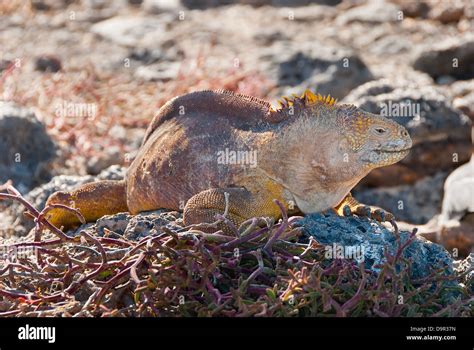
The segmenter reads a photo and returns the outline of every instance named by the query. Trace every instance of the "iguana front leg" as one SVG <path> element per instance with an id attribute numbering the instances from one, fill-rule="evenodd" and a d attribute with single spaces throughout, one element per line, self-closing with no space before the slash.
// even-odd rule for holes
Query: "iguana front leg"
<path id="1" fill-rule="evenodd" d="M 212 223 L 216 221 L 216 214 L 224 215 L 237 227 L 242 223 L 252 217 L 270 217 L 279 218 L 281 215 L 279 207 L 273 202 L 273 198 L 262 191 L 254 193 L 244 188 L 217 188 L 203 191 L 195 195 L 189 199 L 184 209 L 183 218 L 184 224 L 188 225 L 202 223 Z M 227 193 L 227 200 L 225 193 Z"/>
<path id="2" fill-rule="evenodd" d="M 334 208 L 339 215 L 343 216 L 347 216 L 351 214 L 368 217 L 380 222 L 389 221 L 394 220 L 394 215 L 391 213 L 380 208 L 375 206 L 371 206 L 359 203 L 350 193 L 341 201 L 339 205 Z"/>

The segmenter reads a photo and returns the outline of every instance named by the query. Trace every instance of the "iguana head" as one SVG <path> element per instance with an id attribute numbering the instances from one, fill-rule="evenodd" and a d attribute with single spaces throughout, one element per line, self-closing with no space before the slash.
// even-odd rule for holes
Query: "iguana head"
<path id="1" fill-rule="evenodd" d="M 292 109 L 299 109 L 309 122 L 308 129 L 320 131 L 326 129 L 333 134 L 331 138 L 332 146 L 336 146 L 339 153 L 345 158 L 350 157 L 352 161 L 357 160 L 356 166 L 365 169 L 372 169 L 396 163 L 407 155 L 412 145 L 410 136 L 405 128 L 396 122 L 382 116 L 367 112 L 353 105 L 336 103 L 335 99 L 329 96 L 316 95 L 307 89 L 302 96 L 285 97 L 280 102 L 285 112 Z M 327 149 L 332 148 L 326 143 Z M 338 135 L 333 135 L 336 130 Z"/>
<path id="2" fill-rule="evenodd" d="M 369 169 L 390 165 L 399 161 L 407 155 L 412 145 L 412 141 L 406 129 L 399 124 L 382 116 L 370 113 L 363 110 L 352 105 L 340 105 L 336 107 L 336 122 L 342 139 L 339 145 L 341 150 L 358 159 L 359 164 Z"/>
<path id="3" fill-rule="evenodd" d="M 398 162 L 407 155 L 412 145 L 410 137 L 404 127 L 385 117 L 366 112 L 352 105 L 336 103 L 333 98 L 314 94 L 308 90 L 301 96 L 286 98 L 280 102 L 281 108 L 274 111 L 281 120 L 277 138 L 278 145 L 271 145 L 271 152 L 276 153 L 265 171 L 280 179 L 297 200 L 299 207 L 314 211 L 336 205 L 357 183 L 373 169 Z M 280 157 L 282 147 L 287 157 Z"/>

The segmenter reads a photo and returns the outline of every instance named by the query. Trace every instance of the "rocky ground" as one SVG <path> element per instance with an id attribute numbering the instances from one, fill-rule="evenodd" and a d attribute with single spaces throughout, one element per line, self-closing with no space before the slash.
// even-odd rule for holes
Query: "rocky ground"
<path id="1" fill-rule="evenodd" d="M 147 125 L 158 108 L 171 97 L 194 90 L 223 88 L 269 99 L 273 104 L 281 96 L 301 92 L 309 88 L 372 112 L 384 113 L 406 126 L 414 141 L 413 151 L 402 162 L 373 172 L 356 187 L 355 195 L 360 201 L 382 207 L 394 213 L 401 228 L 409 230 L 418 225 L 420 232 L 432 241 L 443 243 L 448 251 L 439 250 L 421 237 L 404 258 L 418 261 L 417 272 L 426 270 L 425 264 L 437 266 L 433 259 L 448 266 L 449 274 L 463 270 L 455 288 L 473 288 L 469 256 L 474 246 L 474 223 L 469 213 L 474 211 L 474 195 L 471 128 L 474 117 L 474 6 L 468 1 L 258 0 L 227 1 L 101 0 L 17 0 L 0 4 L 0 183 L 10 181 L 33 206 L 41 210 L 49 194 L 97 179 L 119 179 L 135 156 Z M 323 244 L 357 245 L 367 243 L 367 250 L 375 255 L 365 257 L 366 269 L 378 274 L 384 268 L 372 270 L 374 259 L 380 264 L 398 264 L 385 256 L 382 247 L 393 243 L 393 229 L 368 221 L 340 221 L 324 217 L 308 218 L 304 228 L 306 245 L 310 236 Z M 165 232 L 158 228 L 171 224 L 170 230 L 179 230 L 179 216 L 160 221 L 152 214 L 135 217 L 115 216 L 123 227 L 109 226 L 107 231 L 118 232 L 129 242 Z M 23 215 L 22 204 L 0 201 L 0 234 L 11 243 L 32 239 L 33 220 Z M 86 304 L 102 284 L 90 280 L 88 292 L 67 313 L 96 313 Z M 447 296 L 441 304 L 430 295 L 422 302 L 424 313 L 443 313 L 434 306 L 452 304 Z M 278 297 L 296 288 L 290 277 L 282 277 L 275 292 Z M 0 312 L 18 314 L 17 303 L 0 303 Z M 229 309 L 218 307 L 218 314 L 245 313 L 240 304 Z M 409 308 L 402 310 L 391 308 L 377 311 L 379 315 L 416 312 Z M 172 309 L 175 299 L 169 295 L 153 295 Z M 105 246 L 101 249 L 120 257 L 125 265 L 134 260 Z M 109 304 L 127 314 L 126 307 L 108 299 Z M 253 314 L 262 312 L 259 293 Z M 453 314 L 465 312 L 461 302 L 459 309 L 444 311 Z M 252 241 L 252 249 L 258 250 L 263 241 Z M 259 284 L 270 286 L 271 282 L 260 276 Z M 89 234 L 103 232 L 95 225 Z M 319 312 L 328 312 L 332 306 L 325 305 Z M 346 232 L 357 236 L 333 234 L 329 232 Z M 226 261 L 219 272 L 224 271 L 232 261 Z M 56 278 L 64 278 L 58 266 Z M 32 268 L 40 274 L 41 264 Z M 377 234 L 379 238 L 371 240 L 370 234 Z M 292 244 L 303 244 L 302 237 Z M 282 314 L 295 311 L 279 309 Z M 320 237 L 324 231 L 331 237 Z"/>

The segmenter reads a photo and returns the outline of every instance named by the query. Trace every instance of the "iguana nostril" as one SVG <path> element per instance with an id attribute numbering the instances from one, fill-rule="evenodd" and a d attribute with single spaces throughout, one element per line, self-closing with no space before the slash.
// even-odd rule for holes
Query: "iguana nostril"
<path id="1" fill-rule="evenodd" d="M 407 137 L 409 136 L 407 130 L 403 129 L 400 131 L 400 135 L 403 137 Z"/>

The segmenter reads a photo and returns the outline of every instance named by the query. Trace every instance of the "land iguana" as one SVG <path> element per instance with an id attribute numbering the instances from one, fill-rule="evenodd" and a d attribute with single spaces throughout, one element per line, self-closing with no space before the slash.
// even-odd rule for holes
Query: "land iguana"
<path id="1" fill-rule="evenodd" d="M 306 213 L 320 212 L 333 207 L 341 216 L 348 212 L 360 215 L 370 215 L 380 222 L 394 217 L 389 213 L 359 203 L 350 195 L 350 190 L 373 169 L 398 162 L 407 155 L 412 145 L 411 138 L 404 127 L 382 116 L 369 113 L 349 104 L 339 104 L 332 97 L 317 95 L 308 90 L 301 96 L 285 97 L 280 101 L 280 107 L 275 109 L 266 101 L 250 96 L 224 91 L 199 91 L 176 97 L 161 107 L 149 126 L 138 154 L 132 163 L 124 181 L 100 181 L 86 184 L 71 192 L 55 192 L 48 200 L 47 204 L 64 204 L 78 209 L 89 223 L 104 215 L 127 211 L 133 214 L 161 208 L 173 210 L 183 209 L 183 220 L 185 225 L 214 222 L 217 214 L 225 214 L 236 226 L 252 217 L 272 217 L 277 219 L 282 215 L 276 199 L 288 210 L 294 209 Z M 48 218 L 55 226 L 67 228 L 80 224 L 77 216 L 59 206 L 49 211 Z M 248 154 L 256 156 L 253 162 L 248 162 Z"/>

